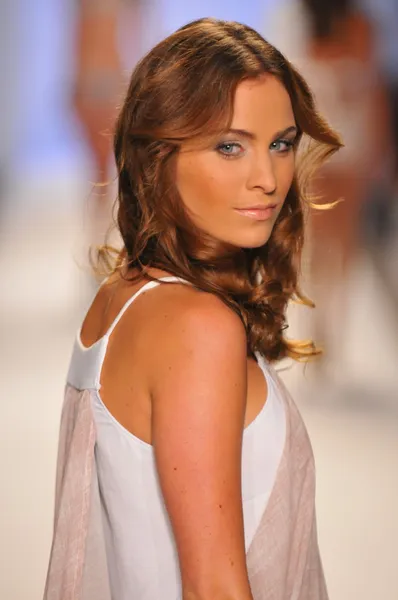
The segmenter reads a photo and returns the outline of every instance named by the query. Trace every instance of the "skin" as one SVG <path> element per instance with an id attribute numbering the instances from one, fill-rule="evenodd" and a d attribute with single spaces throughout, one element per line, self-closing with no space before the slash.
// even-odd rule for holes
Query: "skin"
<path id="1" fill-rule="evenodd" d="M 293 179 L 295 164 L 295 156 L 293 144 L 297 134 L 290 98 L 283 85 L 273 75 L 265 75 L 257 79 L 243 81 L 237 87 L 231 129 L 247 131 L 251 136 L 240 133 L 227 132 L 205 149 L 199 141 L 184 143 L 177 159 L 176 182 L 179 193 L 195 224 L 216 238 L 242 248 L 253 248 L 262 246 L 268 241 Z M 277 206 L 270 218 L 264 221 L 257 221 L 241 215 L 235 209 L 276 202 Z M 277 134 L 290 128 L 294 128 L 284 136 Z"/>
<path id="2" fill-rule="evenodd" d="M 246 562 L 241 486 L 241 459 L 244 428 L 258 415 L 267 399 L 268 390 L 264 376 L 256 361 L 247 358 L 246 331 L 240 318 L 216 296 L 182 284 L 160 285 L 141 294 L 127 311 L 111 336 L 101 375 L 101 399 L 115 418 L 132 434 L 153 446 L 158 477 L 177 548 L 181 575 L 183 600 L 252 600 Z M 292 181 L 294 168 L 294 150 L 278 139 L 277 132 L 295 125 L 288 94 L 274 77 L 264 76 L 260 80 L 243 82 L 237 89 L 232 127 L 249 131 L 252 136 L 228 133 L 208 147 L 191 144 L 183 148 L 178 158 L 177 185 L 184 204 L 200 227 L 221 240 L 243 247 L 253 247 L 266 244 Z M 101 287 L 84 323 L 81 334 L 82 343 L 87 346 L 106 333 L 121 308 L 142 283 L 132 285 L 116 276 Z M 275 202 L 279 205 L 271 218 L 265 221 L 256 221 L 236 213 L 235 208 Z M 282 138 L 294 142 L 295 131 Z M 158 277 L 168 274 L 154 269 L 151 274 Z"/>

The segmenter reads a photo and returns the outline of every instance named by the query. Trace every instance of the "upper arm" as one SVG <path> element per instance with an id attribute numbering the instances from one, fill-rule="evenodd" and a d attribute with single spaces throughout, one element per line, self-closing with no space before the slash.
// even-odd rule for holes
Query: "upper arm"
<path id="1" fill-rule="evenodd" d="M 171 522 L 178 551 L 184 592 L 199 593 L 201 598 L 213 597 L 213 592 L 227 593 L 229 598 L 251 599 L 246 568 L 241 491 L 241 454 L 247 387 L 246 337 L 244 327 L 238 316 L 213 295 L 199 294 L 189 305 L 175 309 L 162 333 L 162 340 L 155 352 L 153 366 L 156 373 L 152 388 L 152 438 L 160 483 L 165 503 Z"/>

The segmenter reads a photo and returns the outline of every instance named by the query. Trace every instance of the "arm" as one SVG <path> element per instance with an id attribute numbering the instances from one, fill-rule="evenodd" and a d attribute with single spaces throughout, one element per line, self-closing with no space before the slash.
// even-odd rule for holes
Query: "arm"
<path id="1" fill-rule="evenodd" d="M 160 483 L 176 541 L 182 578 L 183 600 L 252 600 L 246 567 L 241 490 L 241 452 L 247 388 L 246 336 L 243 325 L 238 317 L 216 297 L 191 291 L 189 304 L 176 308 L 173 316 L 162 329 L 162 337 L 154 352 L 153 371 L 156 375 L 152 384 L 152 437 Z"/>

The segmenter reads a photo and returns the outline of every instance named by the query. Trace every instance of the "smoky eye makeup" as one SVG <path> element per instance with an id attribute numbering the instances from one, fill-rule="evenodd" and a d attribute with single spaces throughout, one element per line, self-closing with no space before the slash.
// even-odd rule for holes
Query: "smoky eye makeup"
<path id="1" fill-rule="evenodd" d="M 238 158 L 244 155 L 247 149 L 246 145 L 249 140 L 256 141 L 258 137 L 252 132 L 239 129 L 233 129 L 225 132 L 225 138 L 220 137 L 219 140 L 212 147 L 217 153 L 226 158 Z M 269 145 L 269 149 L 279 154 L 286 154 L 294 149 L 299 139 L 299 132 L 295 126 L 291 126 L 277 133 L 274 139 Z M 232 138 L 232 134 L 236 134 L 236 137 Z"/>
<path id="2" fill-rule="evenodd" d="M 230 140 L 226 140 L 217 144 L 215 148 L 216 151 L 223 156 L 229 158 L 234 158 L 240 156 L 244 154 L 245 150 L 242 143 L 237 141 Z"/>
<path id="3" fill-rule="evenodd" d="M 270 145 L 270 149 L 273 150 L 277 151 L 279 153 L 286 153 L 294 149 L 295 144 L 295 140 L 289 139 L 279 138 L 271 143 Z"/>
<path id="4" fill-rule="evenodd" d="M 290 134 L 291 135 L 281 136 L 276 138 L 271 142 L 270 147 L 271 150 L 275 150 L 279 153 L 286 153 L 290 151 L 295 149 L 298 143 L 299 139 L 298 131 L 294 135 Z"/>

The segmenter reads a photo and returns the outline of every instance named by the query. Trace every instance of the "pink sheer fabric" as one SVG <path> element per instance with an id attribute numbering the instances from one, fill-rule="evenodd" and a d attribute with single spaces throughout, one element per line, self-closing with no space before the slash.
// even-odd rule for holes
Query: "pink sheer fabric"
<path id="1" fill-rule="evenodd" d="M 311 444 L 303 420 L 283 383 L 272 368 L 272 375 L 280 390 L 286 406 L 286 435 L 285 446 L 274 487 L 268 504 L 247 555 L 247 564 L 252 593 L 255 600 L 329 600 L 318 546 L 315 501 L 315 466 Z"/>
<path id="2" fill-rule="evenodd" d="M 44 596 L 44 600 L 111 600 L 102 525 L 101 510 L 95 459 L 95 426 L 91 406 L 90 390 L 79 391 L 67 385 L 61 419 L 57 467 L 53 540 Z"/>
<path id="3" fill-rule="evenodd" d="M 284 450 L 273 491 L 247 555 L 247 567 L 254 600 L 327 600 L 328 596 L 318 548 L 315 507 L 315 473 L 312 449 L 303 421 L 289 394 L 274 370 L 269 369 L 284 399 L 286 411 L 286 437 Z M 90 390 L 79 391 L 67 385 L 61 420 L 56 489 L 54 535 L 44 596 L 44 600 L 113 600 L 109 585 L 95 457 L 95 425 L 91 408 Z"/>

